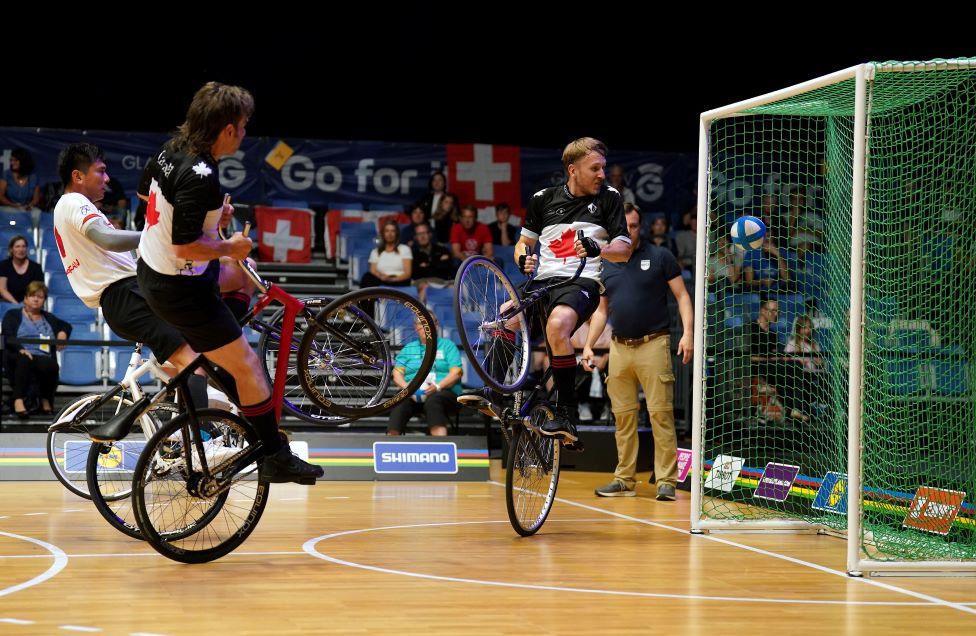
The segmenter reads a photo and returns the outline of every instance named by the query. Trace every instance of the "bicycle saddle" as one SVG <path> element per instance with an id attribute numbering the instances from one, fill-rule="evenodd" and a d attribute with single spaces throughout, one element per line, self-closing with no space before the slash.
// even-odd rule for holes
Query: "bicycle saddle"
<path id="1" fill-rule="evenodd" d="M 92 441 L 100 443 L 111 443 L 122 439 L 128 435 L 136 421 L 148 407 L 150 399 L 147 395 L 140 400 L 111 418 L 104 424 L 89 431 L 89 436 Z"/>

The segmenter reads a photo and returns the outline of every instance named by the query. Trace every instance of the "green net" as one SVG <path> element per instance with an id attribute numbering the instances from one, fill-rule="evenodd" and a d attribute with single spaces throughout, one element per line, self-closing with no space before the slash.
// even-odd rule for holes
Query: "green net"
<path id="1" fill-rule="evenodd" d="M 728 520 L 801 520 L 838 529 L 846 529 L 851 219 L 854 147 L 855 82 L 846 80 L 710 122 L 709 131 L 705 381 L 703 396 L 702 460 L 705 471 L 701 518 Z M 863 518 L 862 546 L 868 558 L 882 560 L 976 560 L 976 423 L 972 377 L 976 348 L 976 67 L 938 62 L 873 64 L 868 76 L 864 272 L 862 436 Z M 744 214 L 760 217 L 770 230 L 761 249 L 744 252 L 731 247 L 730 227 Z"/>

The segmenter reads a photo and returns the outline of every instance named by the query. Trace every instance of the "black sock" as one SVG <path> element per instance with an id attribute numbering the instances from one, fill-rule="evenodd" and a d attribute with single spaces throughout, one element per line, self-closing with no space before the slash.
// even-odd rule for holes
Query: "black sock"
<path id="1" fill-rule="evenodd" d="M 196 409 L 209 408 L 209 400 L 207 392 L 207 380 L 206 376 L 191 374 L 187 379 L 187 386 L 190 400 Z"/>
<path id="2" fill-rule="evenodd" d="M 280 436 L 272 396 L 265 400 L 257 404 L 240 407 L 241 414 L 254 426 L 264 446 L 266 454 L 272 454 L 278 451 L 283 444 Z"/>
<path id="3" fill-rule="evenodd" d="M 576 407 L 575 379 L 577 363 L 575 354 L 559 356 L 554 355 L 551 360 L 552 375 L 554 384 L 557 391 L 556 403 L 561 406 L 572 408 Z"/>
<path id="4" fill-rule="evenodd" d="M 222 300 L 228 307 L 239 322 L 247 313 L 250 305 L 251 297 L 242 292 L 228 292 L 222 294 Z"/>

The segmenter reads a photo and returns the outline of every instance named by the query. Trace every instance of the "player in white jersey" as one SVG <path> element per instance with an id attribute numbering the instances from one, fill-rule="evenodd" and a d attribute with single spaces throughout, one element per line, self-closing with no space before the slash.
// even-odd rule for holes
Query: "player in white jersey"
<path id="1" fill-rule="evenodd" d="M 178 371 L 191 362 L 197 355 L 176 329 L 158 317 L 149 307 L 138 286 L 136 260 L 130 251 L 137 249 L 141 233 L 116 229 L 94 203 L 103 197 L 109 180 L 101 149 L 91 144 L 71 144 L 60 152 L 58 163 L 59 174 L 64 185 L 64 193 L 54 208 L 54 238 L 73 292 L 90 308 L 101 307 L 107 323 L 119 337 L 148 345 L 160 363 L 170 362 Z M 221 274 L 221 284 L 233 287 L 239 296 L 249 300 L 251 288 L 242 289 L 238 267 Z M 205 378 L 201 375 L 190 379 L 190 389 L 196 404 L 207 405 Z"/>

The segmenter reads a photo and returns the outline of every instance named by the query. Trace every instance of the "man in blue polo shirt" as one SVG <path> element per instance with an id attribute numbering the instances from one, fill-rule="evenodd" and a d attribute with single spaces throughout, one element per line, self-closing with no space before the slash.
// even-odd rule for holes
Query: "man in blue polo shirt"
<path id="1" fill-rule="evenodd" d="M 449 340 L 437 337 L 435 362 L 426 380 L 413 397 L 400 403 L 390 412 L 387 435 L 402 435 L 411 416 L 423 412 L 427 420 L 429 434 L 433 436 L 446 436 L 450 416 L 456 414 L 459 408 L 456 397 L 461 394 L 462 363 L 458 347 Z M 424 358 L 425 348 L 420 343 L 424 336 L 423 328 L 418 322 L 415 326 L 420 338 L 405 345 L 394 362 L 393 381 L 399 387 L 406 387 L 416 375 Z"/>
<path id="2" fill-rule="evenodd" d="M 686 365 L 692 358 L 694 335 L 693 304 L 682 279 L 680 267 L 671 251 L 640 240 L 640 214 L 637 206 L 629 203 L 624 205 L 627 229 L 634 247 L 627 263 L 604 263 L 602 279 L 606 292 L 591 319 L 588 338 L 582 356 L 585 369 L 592 369 L 589 362 L 594 356 L 592 349 L 610 315 L 613 329 L 609 358 L 608 393 L 616 420 L 618 462 L 613 481 L 595 491 L 598 496 L 634 496 L 638 439 L 637 431 L 638 385 L 643 387 L 653 431 L 655 451 L 654 470 L 658 500 L 671 501 L 675 499 L 676 473 L 676 439 L 673 406 L 674 375 L 672 370 L 669 332 L 671 323 L 666 294 L 669 288 L 676 298 L 684 330 L 676 351 Z"/>

